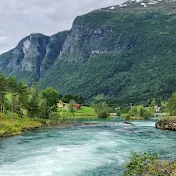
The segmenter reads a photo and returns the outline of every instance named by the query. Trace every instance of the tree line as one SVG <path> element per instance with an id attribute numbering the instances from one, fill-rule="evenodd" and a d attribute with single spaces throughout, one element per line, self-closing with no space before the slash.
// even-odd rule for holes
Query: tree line
<path id="1" fill-rule="evenodd" d="M 38 117 L 45 118 L 47 119 L 51 113 L 57 111 L 57 103 L 59 98 L 59 94 L 58 91 L 50 87 L 47 88 L 41 91 L 40 92 L 37 88 L 37 84 L 35 83 L 34 82 L 32 86 L 28 86 L 24 81 L 20 81 L 18 82 L 16 78 L 11 76 L 7 77 L 5 77 L 1 72 L 0 75 L 0 112 L 4 114 L 10 111 L 12 120 L 13 120 L 14 116 L 15 113 L 19 115 L 22 118 L 26 115 L 32 118 Z"/>

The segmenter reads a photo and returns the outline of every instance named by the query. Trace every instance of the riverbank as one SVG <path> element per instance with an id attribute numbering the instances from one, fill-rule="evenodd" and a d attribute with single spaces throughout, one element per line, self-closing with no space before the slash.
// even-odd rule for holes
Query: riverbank
<path id="1" fill-rule="evenodd" d="M 17 116 L 12 119 L 8 117 L 4 118 L 4 114 L 2 119 L 1 117 L 0 120 L 0 137 L 7 137 L 19 135 L 29 130 L 34 130 L 39 128 L 42 127 L 43 124 L 42 123 L 38 121 L 32 120 L 26 117 L 21 119 L 18 117 Z"/>
<path id="2" fill-rule="evenodd" d="M 176 131 L 176 116 L 168 116 L 170 117 L 166 117 L 160 120 L 156 123 L 155 127 L 162 130 L 167 130 Z"/>
<path id="3" fill-rule="evenodd" d="M 82 122 L 83 123 L 78 123 L 78 121 L 84 121 L 86 120 L 91 121 L 98 119 L 95 115 L 94 117 L 93 114 L 81 113 L 59 113 L 58 117 L 57 115 L 56 115 L 50 119 L 46 119 L 36 118 L 32 119 L 27 117 L 20 118 L 17 114 L 14 114 L 12 119 L 12 114 L 8 113 L 9 114 L 0 114 L 0 137 L 2 138 L 19 135 L 23 134 L 24 132 L 36 130 L 43 127 L 68 127 L 82 125 L 92 125 L 92 123 Z"/>

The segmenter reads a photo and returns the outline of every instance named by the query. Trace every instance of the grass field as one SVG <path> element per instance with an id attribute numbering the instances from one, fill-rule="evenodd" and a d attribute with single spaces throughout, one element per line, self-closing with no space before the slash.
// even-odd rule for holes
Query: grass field
<path id="1" fill-rule="evenodd" d="M 82 110 L 79 110 L 80 113 L 88 113 L 95 114 L 95 109 L 91 107 L 83 106 Z"/>
<path id="2" fill-rule="evenodd" d="M 76 110 L 72 113 L 67 110 L 66 110 L 62 108 L 58 108 L 58 112 L 62 112 L 64 114 L 68 116 L 73 116 L 78 118 L 81 117 L 86 117 L 90 116 L 95 117 L 98 115 L 95 113 L 95 109 L 91 107 L 83 106 L 81 110 Z"/>
<path id="3" fill-rule="evenodd" d="M 31 120 L 31 119 L 26 117 L 22 118 L 19 118 L 15 113 L 13 118 L 12 120 L 12 116 L 9 112 L 9 114 L 0 114 L 0 137 L 4 137 L 17 135 L 21 134 L 24 130 L 35 128 L 38 128 L 42 126 L 42 123 L 41 123 L 37 121 Z"/>

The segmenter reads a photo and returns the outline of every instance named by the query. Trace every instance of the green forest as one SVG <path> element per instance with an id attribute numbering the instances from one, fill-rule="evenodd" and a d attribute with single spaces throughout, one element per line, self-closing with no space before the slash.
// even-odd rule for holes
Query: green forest
<path id="1" fill-rule="evenodd" d="M 57 111 L 57 104 L 59 96 L 59 93 L 55 90 L 50 87 L 42 91 L 38 91 L 37 88 L 37 84 L 34 83 L 32 86 L 28 87 L 26 83 L 22 81 L 17 81 L 15 77 L 5 77 L 1 72 L 0 77 L 0 83 L 1 81 L 0 88 L 0 136 L 9 135 L 14 135 L 19 134 L 21 133 L 23 129 L 33 128 L 42 126 L 42 119 L 48 119 L 51 113 Z"/>
<path id="2" fill-rule="evenodd" d="M 175 38 L 176 34 L 175 25 L 175 15 L 166 10 L 151 9 L 151 11 L 134 11 L 130 9 L 119 11 L 108 11 L 104 10 L 96 11 L 90 13 L 76 18 L 74 25 L 77 26 L 84 24 L 84 28 L 88 30 L 96 30 L 100 29 L 103 31 L 113 30 L 105 35 L 97 45 L 98 49 L 104 53 L 92 54 L 80 60 L 71 61 L 67 59 L 75 56 L 67 55 L 51 68 L 39 82 L 40 86 L 44 88 L 48 85 L 50 85 L 57 89 L 59 86 L 61 93 L 80 94 L 91 100 L 95 96 L 102 93 L 106 98 L 114 99 L 123 104 L 128 103 L 146 103 L 155 98 L 162 100 L 171 95 L 176 90 L 175 77 L 176 51 L 175 47 L 176 43 Z M 82 54 L 87 51 L 89 38 L 82 28 L 80 40 L 72 44 L 80 46 L 79 50 Z"/>

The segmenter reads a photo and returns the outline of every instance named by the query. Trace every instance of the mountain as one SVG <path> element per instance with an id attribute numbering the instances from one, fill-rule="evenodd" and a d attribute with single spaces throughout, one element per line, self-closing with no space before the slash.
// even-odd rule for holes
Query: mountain
<path id="1" fill-rule="evenodd" d="M 24 78 L 29 81 L 38 80 L 41 87 L 52 86 L 57 89 L 63 94 L 78 94 L 83 95 L 90 99 L 98 94 L 102 94 L 108 98 L 112 98 L 119 102 L 130 102 L 149 101 L 153 98 L 164 98 L 176 90 L 176 5 L 175 1 L 160 0 L 156 1 L 152 0 L 136 1 L 133 0 L 117 6 L 113 6 L 96 10 L 85 15 L 77 17 L 73 23 L 71 31 L 58 33 L 57 42 L 52 42 L 51 37 L 47 37 L 40 34 L 31 35 L 36 39 L 34 43 L 24 44 L 27 39 L 23 39 L 15 49 L 0 56 L 0 70 L 8 74 L 16 75 L 20 79 Z M 23 54 L 27 51 L 22 47 L 26 45 L 31 47 L 27 48 L 28 54 Z M 41 48 L 36 44 L 36 40 Z M 35 38 L 39 36 L 40 40 Z"/>
<path id="2" fill-rule="evenodd" d="M 8 52 L 1 55 L 0 58 L 0 71 L 6 74 L 7 75 L 11 75 L 15 76 L 19 79 L 23 79 L 27 81 L 29 83 L 33 82 L 38 81 L 43 74 L 48 70 L 57 58 L 61 50 L 63 45 L 66 38 L 69 33 L 69 31 L 64 31 L 51 36 L 46 36 L 42 34 L 30 34 L 32 35 L 26 37 L 22 40 L 19 43 L 17 47 Z"/>

